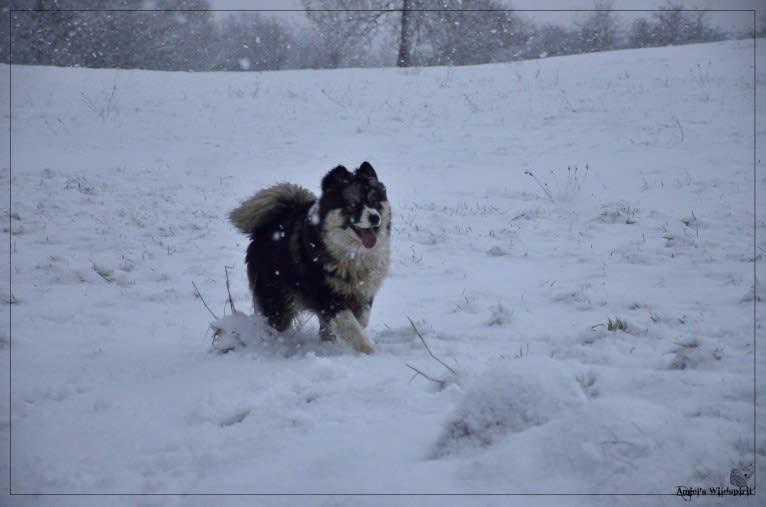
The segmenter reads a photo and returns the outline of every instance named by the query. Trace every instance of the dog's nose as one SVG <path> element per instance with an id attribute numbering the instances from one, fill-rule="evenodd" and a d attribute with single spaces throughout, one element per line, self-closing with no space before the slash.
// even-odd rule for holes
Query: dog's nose
<path id="1" fill-rule="evenodd" d="M 368 215 L 368 219 L 369 223 L 373 226 L 378 226 L 380 223 L 380 216 L 376 214 L 370 214 Z"/>

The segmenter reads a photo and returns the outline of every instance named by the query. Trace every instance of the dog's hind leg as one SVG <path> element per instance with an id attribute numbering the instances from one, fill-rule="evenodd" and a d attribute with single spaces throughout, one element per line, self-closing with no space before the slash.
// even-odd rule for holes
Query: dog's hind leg
<path id="1" fill-rule="evenodd" d="M 254 305 L 267 319 L 269 324 L 275 329 L 280 332 L 287 330 L 291 325 L 296 315 L 295 309 L 292 301 L 278 287 L 268 286 L 262 284 L 256 284 L 253 291 L 254 295 Z"/>

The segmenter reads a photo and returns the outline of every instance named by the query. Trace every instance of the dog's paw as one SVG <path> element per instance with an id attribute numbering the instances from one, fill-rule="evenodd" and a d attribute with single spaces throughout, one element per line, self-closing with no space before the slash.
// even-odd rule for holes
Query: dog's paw
<path id="1" fill-rule="evenodd" d="M 373 355 L 375 352 L 374 346 L 372 344 L 369 340 L 365 338 L 364 342 L 353 344 L 354 348 L 359 352 L 369 355 Z"/>
<path id="2" fill-rule="evenodd" d="M 336 316 L 332 326 L 334 333 L 352 346 L 357 351 L 366 354 L 374 354 L 374 347 L 371 341 L 365 335 L 362 327 L 359 322 L 350 310 L 343 310 Z"/>

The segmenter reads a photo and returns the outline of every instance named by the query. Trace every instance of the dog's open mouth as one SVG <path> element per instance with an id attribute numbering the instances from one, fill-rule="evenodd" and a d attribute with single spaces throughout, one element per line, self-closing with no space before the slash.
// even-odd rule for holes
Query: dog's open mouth
<path id="1" fill-rule="evenodd" d="M 365 248 L 369 249 L 374 247 L 376 243 L 377 239 L 376 230 L 373 228 L 363 228 L 357 227 L 352 225 L 351 227 L 360 239 Z"/>

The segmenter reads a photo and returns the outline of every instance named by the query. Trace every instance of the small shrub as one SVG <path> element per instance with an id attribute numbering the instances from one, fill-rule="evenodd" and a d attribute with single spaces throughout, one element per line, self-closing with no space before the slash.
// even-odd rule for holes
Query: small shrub
<path id="1" fill-rule="evenodd" d="M 619 319 L 620 318 L 615 318 L 615 320 L 608 319 L 607 328 L 610 331 L 620 331 L 627 332 L 628 325 L 627 321 Z"/>

